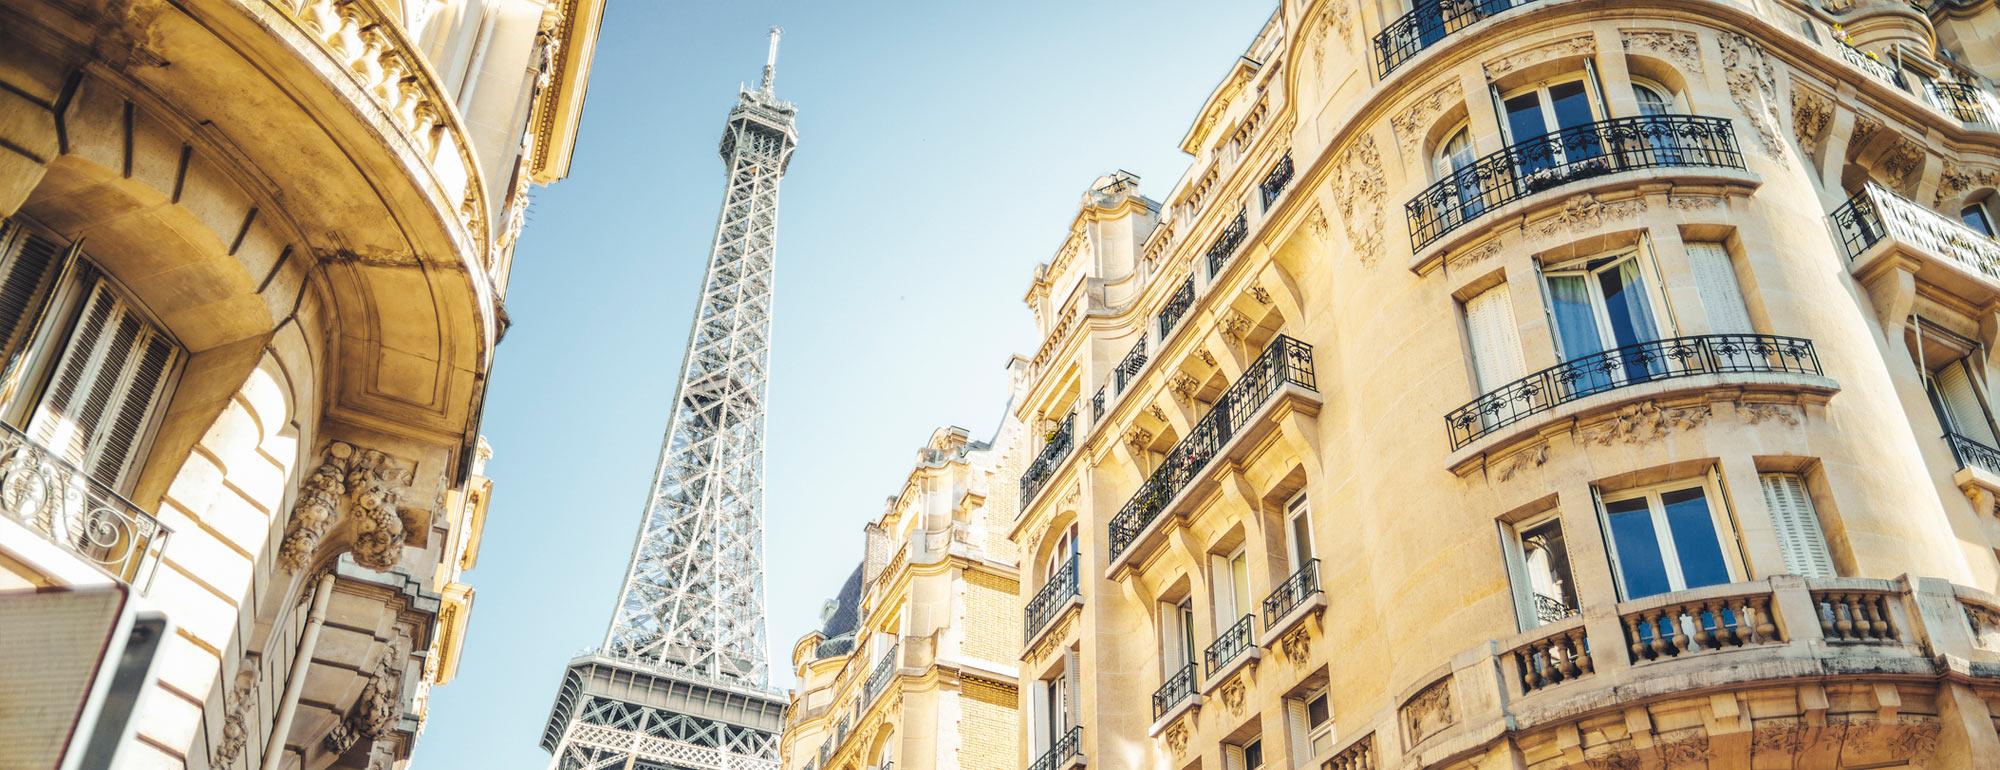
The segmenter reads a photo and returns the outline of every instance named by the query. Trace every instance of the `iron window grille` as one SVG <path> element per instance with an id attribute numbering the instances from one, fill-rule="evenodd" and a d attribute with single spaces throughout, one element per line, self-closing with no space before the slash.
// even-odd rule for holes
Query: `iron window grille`
<path id="1" fill-rule="evenodd" d="M 1287 152 L 1280 159 L 1259 186 L 1261 205 L 1267 211 L 1289 185 L 1293 178 L 1294 170 L 1291 154 Z"/>
<path id="2" fill-rule="evenodd" d="M 1417 0 L 1413 10 L 1387 25 L 1373 40 L 1378 77 L 1384 77 L 1422 51 L 1465 28 L 1517 5 L 1524 5 L 1532 0 Z"/>
<path id="3" fill-rule="evenodd" d="M 1946 432 L 1945 437 L 1949 443 L 1954 456 L 1961 468 L 1978 468 L 1994 474 L 2000 474 L 2000 450 L 1988 446 L 1983 443 L 1954 432 Z"/>
<path id="4" fill-rule="evenodd" d="M 1038 455 L 1024 471 L 1020 481 L 1020 504 L 1024 506 L 1033 501 L 1070 453 L 1074 444 L 1075 414 L 1071 413 L 1062 419 Z"/>
<path id="5" fill-rule="evenodd" d="M 1168 298 L 1157 317 L 1159 334 L 1163 340 L 1172 332 L 1178 323 L 1191 307 L 1194 299 L 1194 278 L 1190 275 L 1181 286 Z"/>
<path id="6" fill-rule="evenodd" d="M 1029 765 L 1029 770 L 1055 770 L 1065 765 L 1073 758 L 1080 757 L 1082 753 L 1081 738 L 1082 726 L 1072 726 L 1051 748 Z"/>
<path id="7" fill-rule="evenodd" d="M 1139 374 L 1147 362 L 1146 340 L 1142 338 L 1135 344 L 1121 360 L 1114 371 L 1114 382 L 1115 390 L 1119 393 L 1123 393 L 1132 380 Z"/>
<path id="8" fill-rule="evenodd" d="M 1208 275 L 1212 278 L 1220 273 L 1221 269 L 1235 254 L 1247 236 L 1247 214 L 1241 209 L 1226 227 L 1222 230 L 1206 252 Z"/>

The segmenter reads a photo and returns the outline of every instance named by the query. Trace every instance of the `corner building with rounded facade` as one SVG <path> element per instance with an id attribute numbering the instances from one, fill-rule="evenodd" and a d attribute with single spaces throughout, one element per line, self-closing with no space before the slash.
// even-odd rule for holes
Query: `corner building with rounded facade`
<path id="1" fill-rule="evenodd" d="M 1073 768 L 1956 768 L 2000 766 L 2000 527 L 1994 503 L 2000 480 L 1989 351 L 2000 331 L 2000 244 L 1993 240 L 2000 182 L 2000 11 L 1994 3 L 1752 0 L 1375 2 L 1286 0 L 1201 106 L 1182 144 L 1191 168 L 1156 202 L 1127 174 L 1099 178 L 1026 297 L 1042 336 L 1011 407 L 1027 431 L 1015 522 L 1023 598 L 1020 765 L 1035 770 Z"/>

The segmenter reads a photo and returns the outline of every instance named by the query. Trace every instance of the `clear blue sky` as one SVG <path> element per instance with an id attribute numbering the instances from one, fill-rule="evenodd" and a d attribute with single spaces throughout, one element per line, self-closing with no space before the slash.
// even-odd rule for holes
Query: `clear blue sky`
<path id="1" fill-rule="evenodd" d="M 496 486 L 479 564 L 469 576 L 477 597 L 458 679 L 434 691 L 416 769 L 541 768 L 549 761 L 536 743 L 566 660 L 604 634 L 651 477 L 723 188 L 716 142 L 739 83 L 757 80 L 769 24 L 785 27 L 776 91 L 799 106 L 800 143 L 783 186 L 767 450 L 766 511 L 769 635 L 776 685 L 790 686 L 789 646 L 816 623 L 820 607 L 860 556 L 860 529 L 896 490 L 934 426 L 958 424 L 985 438 L 1001 418 L 1007 356 L 1034 346 L 1032 320 L 1020 300 L 1035 264 L 1053 256 L 1082 192 L 1095 176 L 1120 167 L 1142 175 L 1142 189 L 1157 199 L 1187 166 L 1176 146 L 1197 109 L 1276 4 L 1267 0 L 1163 0 L 1143 3 L 701 2 L 614 0 L 606 13 L 571 177 L 537 195 L 506 298 L 513 325 L 499 350 L 484 417 Z"/>

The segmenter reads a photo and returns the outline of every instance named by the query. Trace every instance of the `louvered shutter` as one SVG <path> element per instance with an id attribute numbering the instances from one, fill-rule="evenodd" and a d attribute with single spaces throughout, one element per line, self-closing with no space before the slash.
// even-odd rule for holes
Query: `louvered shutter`
<path id="1" fill-rule="evenodd" d="M 1466 322 L 1481 393 L 1491 392 L 1523 375 L 1524 365 L 1517 329 L 1513 319 L 1509 289 L 1503 284 L 1486 290 L 1465 303 Z"/>
<path id="2" fill-rule="evenodd" d="M 1953 424 L 1951 428 L 1953 432 L 1981 443 L 1988 447 L 1995 447 L 1996 443 L 1994 432 L 1971 381 L 1962 359 L 1953 362 L 1940 369 L 1934 379 L 1936 387 L 1945 404 L 1948 415 Z"/>
<path id="3" fill-rule="evenodd" d="M 1311 756 L 1310 741 L 1310 727 L 1308 721 L 1306 704 L 1300 699 L 1286 699 L 1285 705 L 1291 755 L 1289 764 L 1293 767 L 1299 767 Z"/>
<path id="4" fill-rule="evenodd" d="M 1686 244 L 1688 259 L 1694 282 L 1707 316 L 1711 333 L 1722 334 L 1748 334 L 1754 331 L 1728 252 L 1722 244 L 1711 242 L 1691 242 Z"/>
<path id="5" fill-rule="evenodd" d="M 1225 744 L 1223 747 L 1224 751 L 1223 762 L 1224 770 L 1246 770 L 1244 751 L 1240 746 Z"/>
<path id="6" fill-rule="evenodd" d="M 88 293 L 83 310 L 62 351 L 47 390 L 30 420 L 28 433 L 51 452 L 108 487 L 120 489 L 125 476 L 135 462 L 152 417 L 163 398 L 178 355 L 176 346 L 114 293 L 108 283 L 100 281 Z"/>
<path id="7" fill-rule="evenodd" d="M 0 273 L 0 355 L 8 362 L 26 346 L 36 320 L 64 260 L 64 250 L 55 243 L 17 225 L 0 222 Z"/>
<path id="8" fill-rule="evenodd" d="M 1802 477 L 1796 474 L 1775 473 L 1763 474 L 1760 478 L 1776 534 L 1789 572 L 1811 578 L 1828 578 L 1837 576 L 1818 517 Z"/>

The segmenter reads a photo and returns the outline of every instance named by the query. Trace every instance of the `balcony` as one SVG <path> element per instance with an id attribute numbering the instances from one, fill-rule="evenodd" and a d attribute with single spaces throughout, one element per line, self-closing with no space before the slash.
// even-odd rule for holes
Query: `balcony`
<path id="1" fill-rule="evenodd" d="M 1267 647 L 1308 613 L 1325 606 L 1324 593 L 1319 580 L 1319 559 L 1312 559 L 1278 586 L 1263 600 L 1262 609 L 1265 630 L 1259 644 Z"/>
<path id="2" fill-rule="evenodd" d="M 1116 392 L 1122 394 L 1130 383 L 1143 369 L 1148 360 L 1145 341 L 1142 337 L 1127 353 L 1118 364 L 1113 374 L 1114 388 Z M 1192 284 L 1191 280 L 1186 288 L 1191 300 Z M 1181 312 L 1185 312 L 1186 308 L 1183 304 Z"/>
<path id="3" fill-rule="evenodd" d="M 881 657 L 864 685 L 863 700 L 864 704 L 872 704 L 886 688 L 894 674 L 901 645 L 893 645 Z"/>
<path id="4" fill-rule="evenodd" d="M 1944 289 L 1977 306 L 2000 300 L 2000 242 L 1871 182 L 1831 214 L 1833 226 L 1850 260 L 1852 273 L 1871 285 L 1877 277 L 1899 269 L 1913 271 L 1924 282 Z M 1900 255 L 1911 259 L 1893 259 L 1891 255 Z"/>
<path id="5" fill-rule="evenodd" d="M 1413 10 L 1392 22 L 1376 35 L 1373 42 L 1377 75 L 1382 78 L 1426 49 L 1476 23 L 1515 6 L 1526 4 L 1532 0 L 1416 0 Z"/>
<path id="6" fill-rule="evenodd" d="M 1267 211 L 1289 185 L 1294 175 L 1294 168 L 1291 154 L 1286 152 L 1259 186 L 1260 198 L 1262 208 Z"/>
<path id="7" fill-rule="evenodd" d="M 1051 622 L 1072 607 L 1081 605 L 1079 578 L 1079 558 L 1073 554 L 1065 564 L 1056 572 L 1028 602 L 1024 610 L 1023 648 L 1031 648 Z"/>
<path id="8" fill-rule="evenodd" d="M 1036 759 L 1028 766 L 1028 770 L 1063 770 L 1068 767 L 1085 765 L 1086 760 L 1082 753 L 1081 736 L 1081 726 L 1073 726 L 1046 752 Z"/>
<path id="9" fill-rule="evenodd" d="M 1968 126 L 1990 129 L 2000 128 L 2000 106 L 1992 95 L 1975 86 L 1963 83 L 1935 81 L 1928 85 L 1930 100 L 1938 109 Z"/>
<path id="10" fill-rule="evenodd" d="M 1144 535 L 1157 518 L 1195 482 L 1210 464 L 1253 420 L 1267 404 L 1273 403 L 1289 386 L 1305 393 L 1316 393 L 1310 346 L 1280 334 L 1246 369 L 1237 382 L 1232 384 L 1174 448 L 1108 524 L 1108 554 L 1115 572 L 1130 547 Z"/>
<path id="11" fill-rule="evenodd" d="M 1949 444 L 1954 457 L 1962 469 L 1977 469 L 2000 478 L 2000 449 L 1995 449 L 1975 440 L 1953 432 L 1947 432 L 1944 437 Z"/>
<path id="12" fill-rule="evenodd" d="M 1890 85 L 1902 88 L 1903 80 L 1900 71 L 1884 63 L 1874 54 L 1863 51 L 1844 41 L 1836 40 L 1835 45 L 1836 52 L 1843 61 L 1872 77 Z"/>
<path id="13" fill-rule="evenodd" d="M 1487 213 L 1528 196 L 1610 174 L 1654 168 L 1701 167 L 1744 169 L 1744 162 L 1728 119 L 1685 115 L 1651 115 L 1598 121 L 1523 140 L 1456 170 L 1405 204 L 1413 250 L 1420 250 Z"/>
<path id="14" fill-rule="evenodd" d="M 1102 420 L 1105 412 L 1107 401 L 1107 387 L 1101 386 L 1093 395 L 1090 402 L 1091 406 L 1092 421 L 1095 423 Z"/>
<path id="15" fill-rule="evenodd" d="M 1200 704 L 1195 692 L 1198 681 L 1196 664 L 1190 663 L 1168 676 L 1152 697 L 1152 713 L 1155 721 L 1154 728 L 1150 733 L 1156 735 L 1164 728 L 1166 722 L 1186 709 Z"/>
<path id="16" fill-rule="evenodd" d="M 1502 386 L 1446 414 L 1445 420 L 1453 452 L 1506 427 L 1586 397 L 1633 386 L 1700 375 L 1744 373 L 1770 373 L 1820 376 L 1823 372 L 1810 339 L 1753 334 L 1726 334 L 1669 338 L 1622 347 L 1571 360 Z"/>
<path id="17" fill-rule="evenodd" d="M 1156 318 L 1160 338 L 1165 340 L 1192 306 L 1194 299 L 1194 278 L 1190 275 L 1186 280 L 1167 300 Z"/>
<path id="18" fill-rule="evenodd" d="M 125 583 L 144 590 L 157 566 L 170 533 L 156 518 L 11 427 L 0 422 L 0 513 Z"/>
<path id="19" fill-rule="evenodd" d="M 1261 656 L 1261 652 L 1253 639 L 1255 615 L 1246 614 L 1228 628 L 1220 633 L 1204 652 L 1204 662 L 1209 682 L 1213 686 L 1225 680 L 1238 669 Z"/>
<path id="20" fill-rule="evenodd" d="M 1074 447 L 1075 414 L 1073 413 L 1062 419 L 1055 431 L 1047 438 L 1047 442 L 1037 456 L 1024 471 L 1019 484 L 1021 506 L 1025 509 L 1036 497 L 1070 453 Z"/>
<path id="21" fill-rule="evenodd" d="M 1206 252 L 1205 259 L 1209 276 L 1213 278 L 1221 272 L 1222 268 L 1236 253 L 1247 236 L 1247 214 L 1240 209 L 1237 214 L 1219 234 Z"/>

